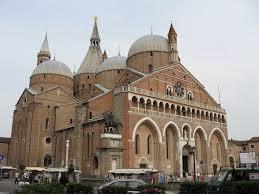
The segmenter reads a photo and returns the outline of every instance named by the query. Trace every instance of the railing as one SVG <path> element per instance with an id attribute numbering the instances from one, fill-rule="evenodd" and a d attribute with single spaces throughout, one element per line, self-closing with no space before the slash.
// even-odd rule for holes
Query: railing
<path id="1" fill-rule="evenodd" d="M 218 112 L 225 113 L 225 109 L 217 107 L 212 107 L 202 103 L 192 101 L 186 100 L 188 99 L 183 99 L 173 96 L 166 95 L 143 89 L 130 86 L 123 86 L 119 88 L 116 88 L 114 91 L 114 95 L 118 94 L 122 92 L 130 92 L 138 94 L 144 95 L 155 98 L 159 98 L 165 100 L 176 102 L 181 104 L 185 104 L 190 106 L 192 107 L 196 107 L 209 110 Z"/>
<path id="2" fill-rule="evenodd" d="M 227 123 L 222 123 L 208 120 L 195 118 L 191 117 L 190 117 L 179 115 L 167 113 L 156 111 L 141 109 L 139 109 L 135 107 L 131 107 L 131 108 L 129 112 L 140 115 L 142 115 L 154 117 L 165 117 L 171 119 L 176 119 L 180 121 L 188 123 L 192 122 L 198 124 L 202 123 L 209 126 L 210 125 L 216 125 L 222 127 L 227 127 Z"/>

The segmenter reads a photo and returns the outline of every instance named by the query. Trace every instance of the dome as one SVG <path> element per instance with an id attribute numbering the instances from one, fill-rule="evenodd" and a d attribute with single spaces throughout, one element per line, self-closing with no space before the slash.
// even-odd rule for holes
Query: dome
<path id="1" fill-rule="evenodd" d="M 111 57 L 102 62 L 101 65 L 98 66 L 98 72 L 101 72 L 114 69 L 125 69 L 126 67 L 126 60 L 127 58 L 123 56 L 114 56 L 112 57 Z"/>
<path id="2" fill-rule="evenodd" d="M 34 70 L 32 74 L 32 75 L 43 74 L 54 74 L 66 76 L 72 78 L 73 76 L 73 75 L 70 69 L 63 63 L 59 61 L 55 60 L 48 60 L 39 64 Z"/>
<path id="3" fill-rule="evenodd" d="M 141 37 L 134 42 L 130 48 L 128 53 L 128 57 L 130 57 L 138 53 L 139 53 L 147 51 L 161 51 L 168 52 L 169 50 L 169 46 L 168 39 L 162 36 L 158 35 L 147 35 L 142 37 Z"/>

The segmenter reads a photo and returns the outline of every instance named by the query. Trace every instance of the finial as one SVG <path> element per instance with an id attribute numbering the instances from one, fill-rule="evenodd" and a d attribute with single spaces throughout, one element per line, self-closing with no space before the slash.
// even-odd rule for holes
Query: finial
<path id="1" fill-rule="evenodd" d="M 153 35 L 152 26 L 151 24 L 150 28 L 150 32 L 152 36 Z"/>
<path id="2" fill-rule="evenodd" d="M 97 20 L 97 16 L 94 16 L 94 21 L 96 24 Z"/>
<path id="3" fill-rule="evenodd" d="M 120 44 L 118 47 L 118 56 L 121 56 L 120 51 Z"/>

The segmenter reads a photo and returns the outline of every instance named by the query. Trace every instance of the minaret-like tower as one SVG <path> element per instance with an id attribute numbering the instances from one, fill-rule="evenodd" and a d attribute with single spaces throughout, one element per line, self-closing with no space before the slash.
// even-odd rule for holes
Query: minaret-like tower
<path id="1" fill-rule="evenodd" d="M 37 65 L 43 62 L 43 61 L 50 60 L 51 56 L 51 55 L 49 51 L 49 47 L 48 42 L 47 33 L 46 33 L 43 43 L 39 52 L 37 56 Z"/>
<path id="2" fill-rule="evenodd" d="M 100 39 L 98 30 L 97 25 L 97 17 L 95 17 L 94 20 L 94 26 L 90 40 L 91 44 L 91 46 L 94 46 L 99 47 L 100 45 Z"/>
<path id="3" fill-rule="evenodd" d="M 171 23 L 168 35 L 169 45 L 169 63 L 173 64 L 174 63 L 178 63 L 179 61 L 178 53 L 177 48 L 177 34 L 172 24 L 173 23 Z"/>

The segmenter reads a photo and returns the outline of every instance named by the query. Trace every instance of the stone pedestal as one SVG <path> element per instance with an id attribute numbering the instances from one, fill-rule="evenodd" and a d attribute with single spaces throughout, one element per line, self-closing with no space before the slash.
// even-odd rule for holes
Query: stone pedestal
<path id="1" fill-rule="evenodd" d="M 123 156 L 122 136 L 123 135 L 117 134 L 104 133 L 102 134 L 101 135 L 101 143 L 99 148 L 100 164 L 100 176 L 106 176 L 107 172 L 107 171 L 118 168 L 122 168 Z"/>

